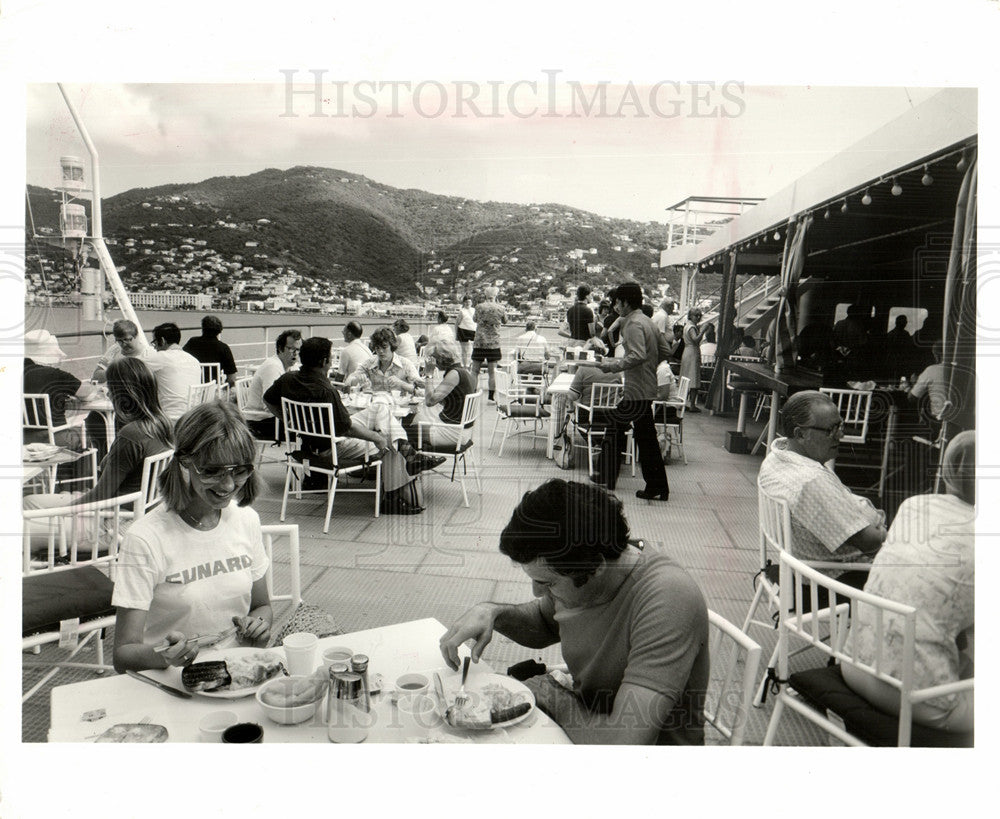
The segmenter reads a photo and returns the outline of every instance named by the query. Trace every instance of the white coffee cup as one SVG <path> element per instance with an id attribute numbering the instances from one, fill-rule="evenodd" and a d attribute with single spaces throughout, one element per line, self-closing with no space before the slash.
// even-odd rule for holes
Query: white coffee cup
<path id="1" fill-rule="evenodd" d="M 415 673 L 408 673 L 401 676 L 397 679 L 395 684 L 397 701 L 401 702 L 405 700 L 410 700 L 417 696 L 424 695 L 428 693 L 430 682 L 426 675 Z"/>
<path id="2" fill-rule="evenodd" d="M 417 693 L 409 697 L 401 699 L 397 704 L 403 739 L 417 738 L 418 739 L 427 737 L 435 726 L 439 725 L 441 721 L 434 699 L 424 693 Z"/>
<path id="3" fill-rule="evenodd" d="M 322 663 L 325 668 L 329 670 L 330 665 L 336 662 L 349 664 L 354 653 L 352 649 L 348 647 L 340 645 L 336 645 L 325 648 L 322 652 Z"/>
<path id="4" fill-rule="evenodd" d="M 222 735 L 225 730 L 241 720 L 235 712 L 229 711 L 213 711 L 202 718 L 198 723 L 199 742 L 221 742 Z"/>
<path id="5" fill-rule="evenodd" d="M 283 642 L 286 658 L 286 669 L 291 676 L 308 676 L 315 670 L 315 654 L 318 643 L 318 637 L 312 633 L 300 632 L 285 636 Z"/>

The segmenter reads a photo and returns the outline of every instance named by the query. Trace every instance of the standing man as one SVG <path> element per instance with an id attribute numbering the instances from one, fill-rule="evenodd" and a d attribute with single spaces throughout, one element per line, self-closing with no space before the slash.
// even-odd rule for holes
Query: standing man
<path id="1" fill-rule="evenodd" d="M 627 429 L 631 424 L 646 487 L 636 492 L 636 497 L 649 500 L 668 501 L 669 487 L 657 440 L 650 404 L 657 394 L 657 364 L 668 357 L 666 342 L 653 323 L 642 311 L 642 294 L 640 286 L 634 282 L 628 282 L 615 289 L 615 310 L 622 316 L 621 337 L 625 352 L 624 358 L 608 358 L 596 364 L 604 372 L 625 372 L 625 384 L 623 400 L 610 415 L 610 422 L 603 440 L 598 473 L 592 480 L 610 490 L 616 486 Z"/>
<path id="2" fill-rule="evenodd" d="M 580 285 L 577 289 L 577 301 L 568 309 L 566 318 L 569 326 L 570 338 L 579 342 L 586 342 L 594 335 L 594 314 L 586 302 L 592 290 L 587 285 Z"/>
<path id="3" fill-rule="evenodd" d="M 468 369 L 471 365 L 471 355 L 477 327 L 474 317 L 474 311 L 471 298 L 467 295 L 463 298 L 457 321 L 457 341 L 459 342 L 462 355 L 462 366 Z M 430 337 L 433 341 L 433 330 Z"/>
<path id="4" fill-rule="evenodd" d="M 652 320 L 658 332 L 666 336 L 670 330 L 674 320 L 672 315 L 674 310 L 674 302 L 670 299 L 663 299 L 657 310 L 653 313 Z"/>
<path id="5" fill-rule="evenodd" d="M 471 355 L 472 361 L 471 374 L 477 385 L 481 366 L 485 363 L 488 369 L 488 398 L 493 402 L 495 387 L 495 367 L 501 356 L 499 328 L 501 324 L 506 324 L 506 314 L 504 308 L 497 302 L 498 288 L 489 285 L 484 291 L 486 299 L 477 306 L 474 317 L 477 327 L 473 350 Z"/>
<path id="6" fill-rule="evenodd" d="M 257 420 L 248 420 L 248 425 L 256 437 L 268 440 L 275 439 L 275 425 L 268 409 L 263 400 L 263 395 L 274 382 L 297 362 L 302 343 L 301 332 L 296 329 L 287 329 L 281 332 L 275 342 L 276 354 L 265 360 L 256 370 L 251 381 L 247 410 L 258 413 L 268 413 L 268 417 Z"/>
<path id="7" fill-rule="evenodd" d="M 153 329 L 153 345 L 155 352 L 150 353 L 144 360 L 156 379 L 161 408 L 171 422 L 176 422 L 188 409 L 189 387 L 200 385 L 201 381 L 201 364 L 197 359 L 182 350 L 180 346 L 181 335 L 176 323 L 162 323 Z"/>
<path id="8" fill-rule="evenodd" d="M 343 329 L 343 336 L 346 346 L 342 348 L 339 369 L 340 381 L 343 381 L 355 371 L 359 365 L 371 357 L 371 350 L 361 340 L 363 333 L 363 327 L 359 322 L 351 320 Z"/>
<path id="9" fill-rule="evenodd" d="M 218 363 L 229 387 L 234 389 L 237 378 L 237 369 L 232 352 L 228 344 L 219 340 L 223 327 L 221 320 L 213 315 L 203 316 L 201 321 L 202 335 L 197 337 L 193 337 L 184 345 L 183 350 L 194 357 L 202 364 Z"/>
<path id="10" fill-rule="evenodd" d="M 101 356 L 92 375 L 92 380 L 102 383 L 106 381 L 106 368 L 114 360 L 121 357 L 139 357 L 145 359 L 148 354 L 152 352 L 146 342 L 145 338 L 140 335 L 137 327 L 131 320 L 121 319 L 114 322 L 112 331 L 115 341 Z"/>

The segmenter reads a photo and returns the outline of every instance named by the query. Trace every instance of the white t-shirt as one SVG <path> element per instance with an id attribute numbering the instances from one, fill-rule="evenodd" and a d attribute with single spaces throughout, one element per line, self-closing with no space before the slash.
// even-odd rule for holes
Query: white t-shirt
<path id="1" fill-rule="evenodd" d="M 657 399 L 662 400 L 669 400 L 674 397 L 676 390 L 676 382 L 671 368 L 666 360 L 659 362 L 656 370 L 657 388 Z"/>
<path id="2" fill-rule="evenodd" d="M 251 383 L 249 401 L 247 409 L 258 411 L 269 412 L 263 400 L 263 394 L 285 371 L 284 366 L 280 358 L 276 355 L 265 360 L 254 373 Z"/>
<path id="3" fill-rule="evenodd" d="M 153 351 L 144 360 L 156 379 L 159 399 L 163 412 L 173 423 L 187 410 L 189 387 L 199 385 L 201 381 L 201 365 L 198 360 L 178 347 L 174 347 L 166 350 Z"/>
<path id="4" fill-rule="evenodd" d="M 250 610 L 252 583 L 265 575 L 269 563 L 263 545 L 259 515 L 250 507 L 240 507 L 234 502 L 223 510 L 219 524 L 210 531 L 195 530 L 161 505 L 132 525 L 125 536 L 120 552 L 112 602 L 114 606 L 148 611 L 143 640 L 148 644 L 161 642 L 169 631 L 179 631 L 189 636 L 218 632 L 231 626 L 233 616 L 245 616 Z"/>

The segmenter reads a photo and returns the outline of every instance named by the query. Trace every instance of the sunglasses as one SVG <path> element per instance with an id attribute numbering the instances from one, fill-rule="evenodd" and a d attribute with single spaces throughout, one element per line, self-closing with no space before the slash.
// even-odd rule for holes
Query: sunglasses
<path id="1" fill-rule="evenodd" d="M 235 482 L 246 480 L 254 472 L 255 464 L 214 465 L 203 467 L 196 466 L 188 461 L 187 466 L 204 480 L 213 481 L 220 481 L 227 476 L 231 476 Z"/>

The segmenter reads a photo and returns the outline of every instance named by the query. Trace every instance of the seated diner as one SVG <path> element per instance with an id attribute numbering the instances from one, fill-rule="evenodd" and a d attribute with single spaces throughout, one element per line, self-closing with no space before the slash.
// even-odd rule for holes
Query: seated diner
<path id="1" fill-rule="evenodd" d="M 227 402 L 215 401 L 199 405 L 181 416 L 175 427 L 175 456 L 159 480 L 164 502 L 131 526 L 122 543 L 112 602 L 117 609 L 113 666 L 119 672 L 190 664 L 198 654 L 198 645 L 188 638 L 222 631 L 237 624 L 237 635 L 218 645 L 232 645 L 237 639 L 251 645 L 265 645 L 270 634 L 272 616 L 265 576 L 269 564 L 264 550 L 259 516 L 251 506 L 261 487 L 254 466 L 257 445 L 236 408 Z M 153 650 L 164 643 L 165 651 Z"/>

